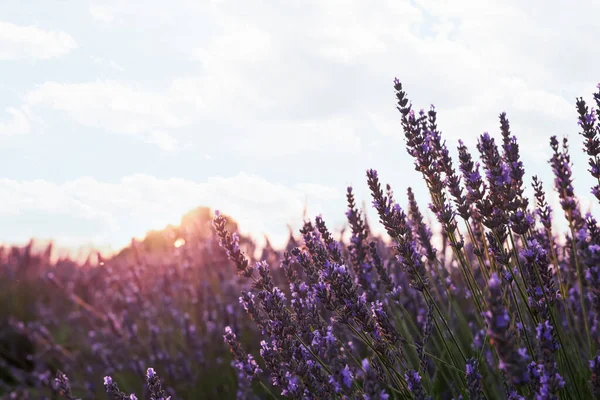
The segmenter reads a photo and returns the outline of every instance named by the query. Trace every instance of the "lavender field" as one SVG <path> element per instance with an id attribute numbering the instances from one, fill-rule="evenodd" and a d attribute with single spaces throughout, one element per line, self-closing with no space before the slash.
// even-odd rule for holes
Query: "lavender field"
<path id="1" fill-rule="evenodd" d="M 334 233 L 320 215 L 306 220 L 300 232 L 292 232 L 286 249 L 274 249 L 269 244 L 257 259 L 253 241 L 239 234 L 235 219 L 203 207 L 187 217 L 185 224 L 135 243 L 108 260 L 92 255 L 85 263 L 51 258 L 52 248 L 37 253 L 31 246 L 3 248 L 0 253 L 0 392 L 5 399 L 366 399 L 600 399 L 600 227 L 594 216 L 584 212 L 573 187 L 573 175 L 586 173 L 583 165 L 572 167 L 571 151 L 584 151 L 589 159 L 588 172 L 599 183 L 589 190 L 600 201 L 600 84 L 591 104 L 577 98 L 574 115 L 585 148 L 571 150 L 567 138 L 547 137 L 554 182 L 526 181 L 518 138 L 513 135 L 506 113 L 499 114 L 498 132 L 482 133 L 473 149 L 460 142 L 454 161 L 438 126 L 436 108 L 416 110 L 398 79 L 393 81 L 407 153 L 424 182 L 397 182 L 400 187 L 425 184 L 430 194 L 430 204 L 417 204 L 412 188 L 395 192 L 375 170 L 367 170 L 365 178 L 379 221 L 367 221 L 365 211 L 358 207 L 353 188 L 348 187 L 346 216 L 350 240 Z M 547 199 L 551 190 L 559 194 L 560 209 L 551 209 Z M 385 228 L 386 236 L 375 235 L 371 226 L 377 223 Z M 437 221 L 426 223 L 427 206 Z M 434 226 L 441 226 L 441 235 L 432 235 Z M 533 188 L 531 199 L 524 193 Z"/>

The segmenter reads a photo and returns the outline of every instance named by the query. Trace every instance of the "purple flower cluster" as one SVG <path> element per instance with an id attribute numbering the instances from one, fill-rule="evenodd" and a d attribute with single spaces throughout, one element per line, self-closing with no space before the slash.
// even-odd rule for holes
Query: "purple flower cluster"
<path id="1" fill-rule="evenodd" d="M 528 358 L 525 348 L 517 348 L 515 338 L 515 332 L 511 325 L 511 318 L 508 310 L 504 304 L 503 300 L 508 283 L 503 281 L 498 277 L 497 273 L 493 273 L 488 283 L 489 294 L 488 301 L 488 305 L 489 309 L 484 313 L 487 327 L 487 334 L 490 340 L 490 344 L 494 347 L 498 357 L 498 367 L 508 378 L 511 384 L 523 384 L 528 382 L 529 377 L 526 369 Z"/>

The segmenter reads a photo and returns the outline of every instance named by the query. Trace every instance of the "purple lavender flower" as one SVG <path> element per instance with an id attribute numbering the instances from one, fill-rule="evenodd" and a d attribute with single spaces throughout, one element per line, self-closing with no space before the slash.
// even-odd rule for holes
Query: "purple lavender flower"
<path id="1" fill-rule="evenodd" d="M 499 369 L 504 372 L 511 383 L 517 385 L 528 383 L 527 362 L 528 358 L 524 349 L 518 349 L 514 340 L 514 331 L 510 325 L 510 317 L 506 308 L 503 303 L 503 291 L 502 282 L 496 273 L 493 273 L 488 283 L 489 292 L 488 301 L 488 311 L 484 312 L 484 315 L 487 326 L 487 332 L 490 339 L 490 344 L 495 347 L 497 353 L 499 358 Z"/>
<path id="2" fill-rule="evenodd" d="M 580 247 L 581 258 L 585 267 L 585 278 L 588 283 L 588 294 L 594 315 L 592 317 L 592 331 L 598 336 L 600 328 L 600 263 L 600 229 L 595 218 L 591 215 L 586 215 L 586 239 L 579 241 Z"/>
<path id="3" fill-rule="evenodd" d="M 377 250 L 377 243 L 372 240 L 369 244 L 369 249 L 371 256 L 372 262 L 377 272 L 378 272 L 379 280 L 387 292 L 387 294 L 390 298 L 396 302 L 400 300 L 400 295 L 401 289 L 393 282 L 391 277 L 389 273 L 384 266 L 383 261 Z"/>
<path id="4" fill-rule="evenodd" d="M 558 391 L 566 384 L 559 373 L 555 359 L 555 352 L 558 350 L 559 346 L 555 338 L 554 329 L 547 319 L 542 323 L 538 324 L 536 331 L 536 337 L 538 341 L 541 363 L 538 364 L 539 368 L 539 388 L 535 398 L 542 400 L 546 399 L 551 400 L 558 399 Z"/>
<path id="5" fill-rule="evenodd" d="M 533 176 L 533 185 L 535 194 L 537 210 L 536 211 L 543 225 L 547 232 L 552 232 L 552 220 L 551 216 L 552 210 L 548 204 L 546 200 L 546 196 L 544 191 L 542 182 L 538 178 L 537 176 Z"/>
<path id="6" fill-rule="evenodd" d="M 402 85 L 398 83 L 395 87 L 398 104 L 397 108 L 401 114 L 401 123 L 405 135 L 407 152 L 414 158 L 415 170 L 421 172 L 426 182 L 431 195 L 432 203 L 430 207 L 448 235 L 453 235 L 452 245 L 459 249 L 463 247 L 464 243 L 461 237 L 455 237 L 454 233 L 457 229 L 457 224 L 455 218 L 455 211 L 446 198 L 446 187 L 454 197 L 457 204 L 463 204 L 464 198 L 460 185 L 460 181 L 452 167 L 452 163 L 445 144 L 441 139 L 441 135 L 437 128 L 436 118 L 437 114 L 433 105 L 427 115 L 424 110 L 420 110 L 418 119 L 415 115 L 410 105 L 407 107 L 408 100 L 405 93 L 402 89 Z M 375 194 L 375 188 L 369 185 L 373 194 Z"/>
<path id="7" fill-rule="evenodd" d="M 566 218 L 572 223 L 576 232 L 583 226 L 583 221 L 579 207 L 579 203 L 574 193 L 570 156 L 567 137 L 563 138 L 562 148 L 559 148 L 559 143 L 556 136 L 552 136 L 550 142 L 553 154 L 549 162 L 552 167 L 555 178 L 554 180 L 555 188 L 559 195 L 561 205 L 565 213 Z"/>
<path id="8" fill-rule="evenodd" d="M 350 263 L 353 267 L 358 282 L 366 294 L 368 301 L 373 301 L 376 297 L 376 284 L 373 279 L 373 266 L 367 261 L 368 253 L 368 248 L 366 242 L 369 234 L 362 214 L 356 206 L 353 192 L 351 187 L 347 187 L 347 196 L 348 210 L 346 214 L 352 232 L 351 243 L 348 247 L 350 258 Z M 336 258 L 332 258 L 332 261 L 336 262 Z"/>
<path id="9" fill-rule="evenodd" d="M 469 210 L 475 205 L 482 201 L 485 195 L 486 190 L 486 186 L 479 171 L 480 164 L 474 162 L 471 155 L 463 141 L 459 140 L 458 152 L 459 154 L 459 166 L 467 192 L 464 203 L 464 205 L 457 205 L 459 214 L 466 219 L 470 218 Z M 478 217 L 479 217 L 479 214 L 474 214 Z"/>
<path id="10" fill-rule="evenodd" d="M 533 310 L 541 314 L 544 318 L 548 318 L 549 309 L 554 303 L 558 295 L 550 269 L 546 251 L 541 246 L 536 240 L 531 240 L 527 242 L 527 247 L 521 250 L 521 255 L 524 259 L 523 266 L 527 283 L 527 293 L 529 294 L 530 304 Z"/>
<path id="11" fill-rule="evenodd" d="M 232 234 L 229 233 L 226 228 L 227 220 L 219 211 L 216 211 L 213 223 L 216 232 L 219 238 L 219 243 L 221 247 L 225 249 L 227 254 L 231 261 L 235 264 L 239 274 L 248 277 L 252 276 L 253 268 L 249 266 L 249 262 L 245 255 L 241 251 L 239 247 L 239 238 L 236 233 Z"/>
<path id="12" fill-rule="evenodd" d="M 390 397 L 388 393 L 381 387 L 382 381 L 377 369 L 376 362 L 364 358 L 361 363 L 362 368 L 363 386 L 363 400 L 388 400 Z"/>
<path id="13" fill-rule="evenodd" d="M 598 183 L 594 185 L 591 192 L 600 200 L 600 140 L 599 136 L 600 128 L 598 124 L 595 110 L 590 110 L 586 103 L 582 98 L 578 98 L 576 105 L 579 116 L 578 124 L 582 129 L 580 133 L 584 139 L 584 151 L 589 155 L 589 172 L 596 181 Z M 594 96 L 597 103 L 600 103 L 600 89 Z"/>
<path id="14" fill-rule="evenodd" d="M 405 92 L 403 90 L 401 82 L 396 77 L 394 80 L 394 88 L 396 92 L 397 104 L 397 108 L 404 118 L 407 116 L 411 110 L 411 106 Z"/>
<path id="15" fill-rule="evenodd" d="M 264 261 L 255 263 L 255 268 L 258 272 L 260 278 L 254 282 L 254 287 L 261 290 L 272 291 L 274 288 L 274 284 L 273 280 L 271 276 L 269 264 L 267 262 Z"/>
<path id="16" fill-rule="evenodd" d="M 342 252 L 339 242 L 335 241 L 333 237 L 327 228 L 324 221 L 320 215 L 315 218 L 315 223 L 316 227 L 320 234 L 326 246 L 332 261 L 340 263 L 342 262 Z M 351 192 L 351 188 L 349 186 L 348 190 L 349 194 Z M 360 219 L 361 218 L 357 218 L 356 220 L 357 224 Z"/>
<path id="17" fill-rule="evenodd" d="M 528 365 L 528 369 L 530 380 L 529 384 L 533 392 L 538 392 L 540 388 L 540 366 L 534 361 L 533 361 Z"/>
<path id="18" fill-rule="evenodd" d="M 428 340 L 431 335 L 434 323 L 433 307 L 433 303 L 430 302 L 426 309 L 426 313 L 423 319 L 424 319 L 422 334 L 422 339 L 420 343 L 417 343 L 417 353 L 419 357 L 420 364 L 423 370 L 427 370 L 425 349 L 427 345 Z"/>
<path id="19" fill-rule="evenodd" d="M 485 400 L 486 398 L 483 393 L 482 384 L 482 377 L 478 370 L 478 363 L 476 359 L 472 358 L 467 361 L 466 366 L 466 377 L 468 389 L 469 397 L 470 400 Z"/>
<path id="20" fill-rule="evenodd" d="M 328 284 L 337 302 L 341 320 L 347 321 L 355 321 L 364 332 L 371 335 L 375 333 L 376 327 L 367 306 L 366 296 L 364 294 L 360 295 L 356 286 L 346 266 L 327 262 L 321 276 L 323 283 Z"/>
<path id="21" fill-rule="evenodd" d="M 329 325 L 313 332 L 311 343 L 313 351 L 321 360 L 329 365 L 329 369 L 331 373 L 328 382 L 333 386 L 335 393 L 343 395 L 348 395 L 352 393 L 355 388 L 353 386 L 353 379 L 354 375 L 352 371 L 348 366 L 346 356 L 340 350 L 342 345 L 335 336 L 333 332 L 333 325 Z"/>
<path id="22" fill-rule="evenodd" d="M 518 394 L 518 392 L 513 388 L 512 388 L 508 390 L 506 395 L 507 400 L 525 400 L 525 397 L 522 396 Z"/>
<path id="23" fill-rule="evenodd" d="M 242 360 L 235 360 L 233 364 L 236 369 L 241 372 L 245 374 L 244 379 L 251 380 L 256 379 L 262 374 L 262 370 L 256 362 L 251 354 L 248 354 L 244 363 Z"/>
<path id="24" fill-rule="evenodd" d="M 453 163 L 446 145 L 441 138 L 441 134 L 438 129 L 436 121 L 437 117 L 437 112 L 432 104 L 428 113 L 428 129 L 426 136 L 430 145 L 434 150 L 437 156 L 438 160 L 434 165 L 438 173 L 444 174 L 443 184 L 447 187 L 449 193 L 453 196 L 456 206 L 460 208 L 459 213 L 462 216 L 468 215 L 468 205 L 465 209 L 465 205 L 467 199 L 463 192 L 460 180 L 453 167 Z M 433 188 L 435 188 L 437 181 L 435 179 L 430 182 Z M 438 190 L 442 187 L 437 187 L 435 193 L 439 195 Z"/>
<path id="25" fill-rule="evenodd" d="M 125 393 L 121 392 L 116 382 L 113 381 L 112 377 L 108 376 L 104 376 L 104 386 L 107 393 L 112 400 L 123 400 L 127 399 L 127 395 Z"/>
<path id="26" fill-rule="evenodd" d="M 301 283 L 290 283 L 291 298 L 291 304 L 295 314 L 299 334 L 305 340 L 309 340 L 311 333 L 315 330 L 321 329 L 325 327 L 325 323 L 321 317 L 319 312 L 317 288 L 311 287 L 303 282 Z"/>
<path id="27" fill-rule="evenodd" d="M 589 361 L 589 368 L 591 372 L 591 383 L 593 391 L 595 398 L 600 398 L 600 355 L 596 355 L 593 359 Z"/>
<path id="28" fill-rule="evenodd" d="M 409 202 L 409 210 L 408 217 L 411 222 L 411 227 L 414 229 L 413 236 L 418 238 L 419 242 L 427 257 L 431 262 L 436 258 L 436 249 L 432 246 L 431 239 L 432 235 L 431 231 L 423 221 L 423 217 L 414 196 L 413 190 L 409 187 L 407 191 Z"/>
<path id="29" fill-rule="evenodd" d="M 271 372 L 271 381 L 274 386 L 281 387 L 285 385 L 287 380 L 286 376 L 286 372 L 288 372 L 288 366 L 286 362 L 282 360 L 281 355 L 277 350 L 277 345 L 275 340 L 270 344 L 263 340 L 259 343 L 261 344 L 260 354 L 265 362 L 266 368 Z"/>
<path id="30" fill-rule="evenodd" d="M 406 215 L 398 204 L 392 206 L 389 202 L 389 198 L 383 195 L 376 171 L 370 170 L 367 171 L 368 183 L 374 200 L 373 203 L 379 214 L 380 220 L 386 229 L 389 235 L 395 240 L 396 244 L 395 248 L 398 252 L 398 259 L 411 278 L 411 286 L 417 290 L 422 291 L 428 284 L 428 279 L 425 273 L 425 268 L 417 251 L 416 244 L 412 237 L 412 233 L 407 221 Z"/>
<path id="31" fill-rule="evenodd" d="M 147 385 L 150 395 L 150 400 L 170 400 L 170 395 L 168 398 L 162 387 L 162 383 L 161 383 L 160 379 L 156 373 L 153 368 L 148 368 L 146 374 L 146 381 Z"/>
<path id="32" fill-rule="evenodd" d="M 253 321 L 254 321 L 260 326 L 258 327 L 263 327 L 265 323 L 262 309 L 255 299 L 255 296 L 252 292 L 242 291 L 241 295 L 239 298 L 239 302 L 243 307 L 245 311 L 249 314 Z"/>
<path id="33" fill-rule="evenodd" d="M 383 304 L 379 301 L 375 301 L 377 302 L 371 303 L 371 310 L 372 316 L 377 326 L 377 329 L 380 335 L 388 341 L 390 345 L 396 346 L 400 343 L 406 341 L 400 335 L 395 327 L 393 326 L 387 313 L 384 309 Z"/>
<path id="34" fill-rule="evenodd" d="M 504 111 L 500 116 L 501 133 L 503 137 L 503 159 L 510 172 L 510 184 L 506 190 L 507 208 L 510 214 L 511 228 L 516 234 L 524 234 L 530 229 L 530 221 L 526 217 L 527 213 L 528 199 L 523 196 L 523 177 L 525 173 L 522 162 L 520 159 L 519 147 L 516 136 L 511 136 L 509 122 Z"/>
<path id="35" fill-rule="evenodd" d="M 426 393 L 421 383 L 421 377 L 418 372 L 413 370 L 410 370 L 405 373 L 405 378 L 407 382 L 408 388 L 412 395 L 415 400 L 423 400 L 432 399 Z"/>
<path id="36" fill-rule="evenodd" d="M 60 394 L 69 400 L 74 400 L 75 398 L 71 392 L 71 388 L 70 383 L 68 377 L 64 373 L 59 370 L 56 374 L 55 383 L 57 389 Z"/>
<path id="37" fill-rule="evenodd" d="M 508 222 L 507 209 L 509 193 L 507 191 L 511 184 L 510 169 L 503 161 L 493 138 L 486 132 L 479 137 L 477 147 L 481 155 L 486 175 L 489 190 L 486 197 L 478 203 L 478 208 L 483 220 L 483 224 L 494 232 L 502 243 L 506 237 L 506 227 Z"/>

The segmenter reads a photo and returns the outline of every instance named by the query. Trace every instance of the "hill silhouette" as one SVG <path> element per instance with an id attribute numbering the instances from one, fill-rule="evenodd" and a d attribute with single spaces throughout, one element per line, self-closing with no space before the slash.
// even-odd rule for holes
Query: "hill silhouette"
<path id="1" fill-rule="evenodd" d="M 165 228 L 157 230 L 150 230 L 141 241 L 133 239 L 130 245 L 122 249 L 110 259 L 120 259 L 128 257 L 132 253 L 134 245 L 137 250 L 145 253 L 154 255 L 171 254 L 174 248 L 193 242 L 199 242 L 207 240 L 214 236 L 212 224 L 214 213 L 209 207 L 199 206 L 183 215 L 179 225 L 167 225 Z M 233 232 L 238 232 L 238 224 L 232 217 L 227 217 L 228 221 L 228 229 Z M 253 243 L 250 238 L 240 235 L 240 242 L 246 245 Z"/>

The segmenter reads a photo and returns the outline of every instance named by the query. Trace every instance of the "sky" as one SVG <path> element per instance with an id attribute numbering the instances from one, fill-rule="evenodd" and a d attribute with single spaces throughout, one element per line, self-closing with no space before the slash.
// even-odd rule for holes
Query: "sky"
<path id="1" fill-rule="evenodd" d="M 505 110 L 521 146 L 528 178 L 537 173 L 551 190 L 549 136 L 567 135 L 572 143 L 577 193 L 587 206 L 591 184 L 578 133 L 575 98 L 581 96 L 590 101 L 600 77 L 599 27 L 600 3 L 594 0 L 580 1 L 577 8 L 567 1 L 395 0 L 366 1 L 342 0 L 265 1 L 200 0 L 2 0 L 0 8 L 0 243 L 23 243 L 30 238 L 53 239 L 62 247 L 92 246 L 116 250 L 147 231 L 178 222 L 184 213 L 197 206 L 216 208 L 237 219 L 242 231 L 260 237 L 267 233 L 275 245 L 285 242 L 288 224 L 299 229 L 305 203 L 310 217 L 321 213 L 333 230 L 343 227 L 346 186 L 353 185 L 359 201 L 370 203 L 364 171 L 373 167 L 403 201 L 407 187 L 412 186 L 424 210 L 429 202 L 425 187 L 405 150 L 392 84 L 395 76 L 401 80 L 416 109 L 435 104 L 442 133 L 453 152 L 460 137 L 473 149 L 478 136 L 486 131 L 499 138 L 498 114 Z"/>

